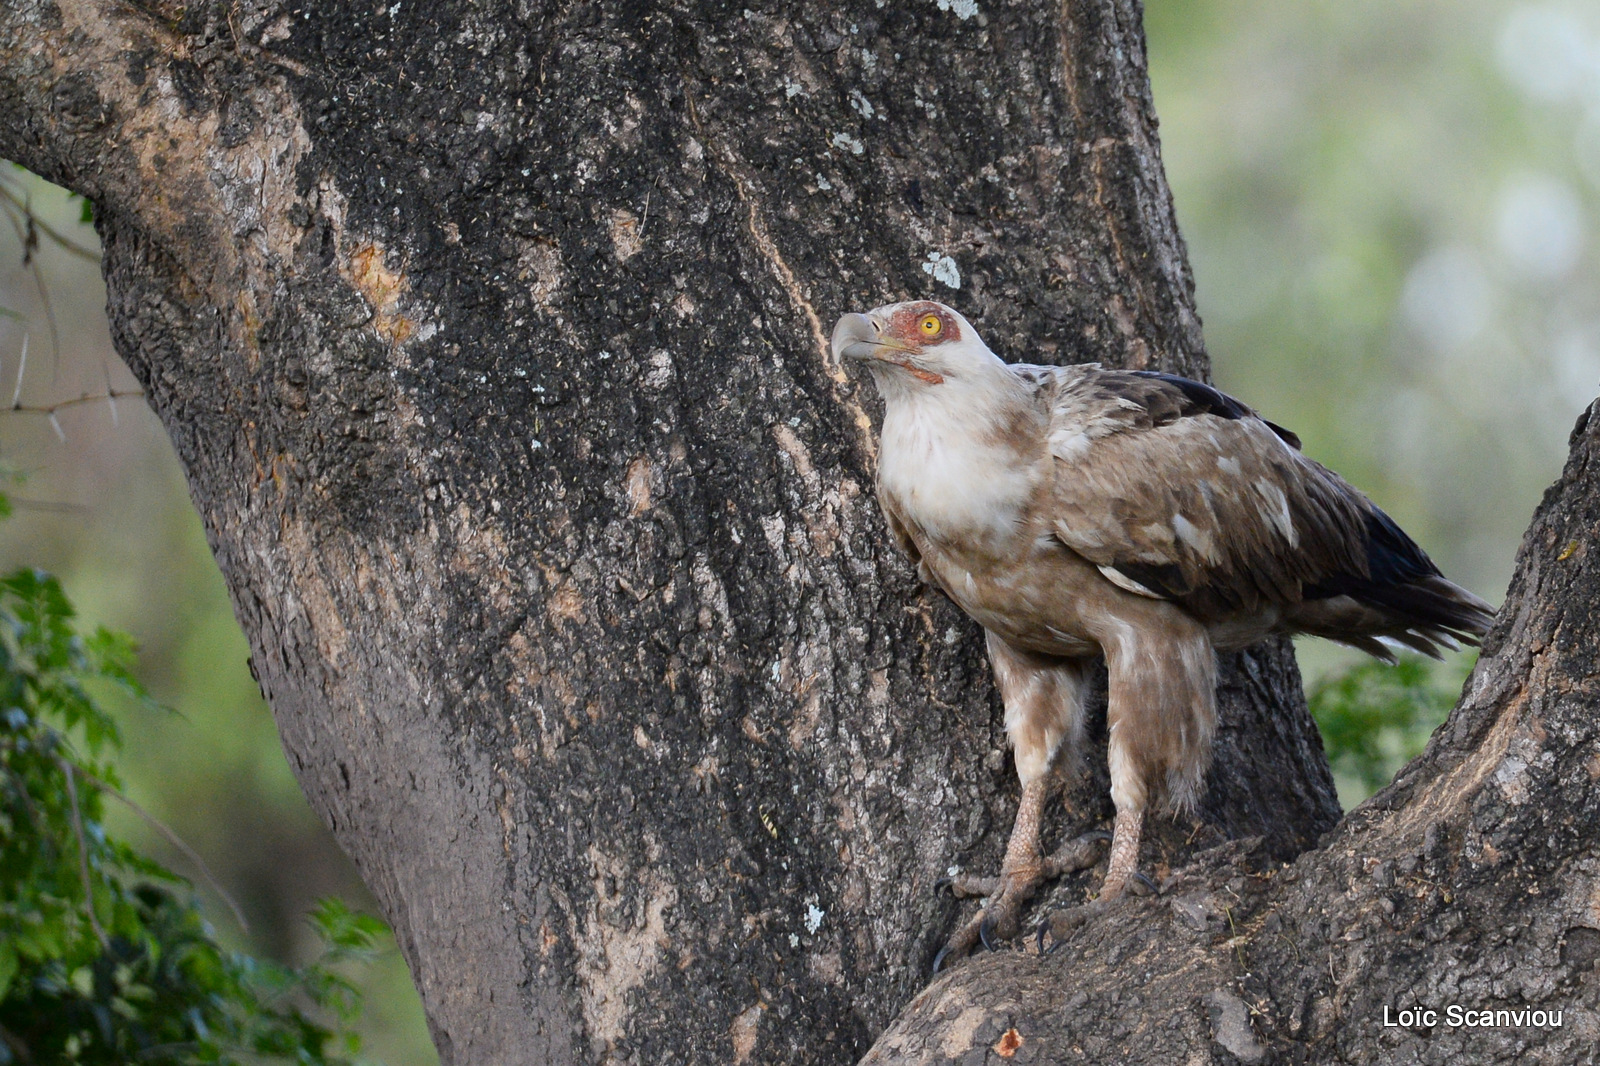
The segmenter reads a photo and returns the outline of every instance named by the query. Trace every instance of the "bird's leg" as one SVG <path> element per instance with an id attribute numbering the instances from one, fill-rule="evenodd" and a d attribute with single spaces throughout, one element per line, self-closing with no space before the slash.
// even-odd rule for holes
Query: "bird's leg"
<path id="1" fill-rule="evenodd" d="M 956 957 L 968 953 L 982 939 L 995 935 L 1005 938 L 1015 935 L 1018 913 L 1023 902 L 1033 894 L 1041 880 L 1039 845 L 1042 810 L 1047 794 L 1047 776 L 1042 776 L 1023 787 L 1019 807 L 998 878 L 975 878 L 963 877 L 952 879 L 951 889 L 961 896 L 984 891 L 989 897 L 987 906 L 953 934 L 935 962 L 935 970 L 946 957 Z"/>
<path id="2" fill-rule="evenodd" d="M 950 879 L 950 890 L 959 897 L 994 897 L 1003 893 L 1009 881 L 1035 874 L 1040 865 L 1039 844 L 1043 807 L 1047 794 L 1046 781 L 1042 778 L 1024 786 L 1018 810 L 999 875 L 993 878 L 962 873 Z"/>
<path id="3" fill-rule="evenodd" d="M 1002 893 L 1020 880 L 1038 880 L 1040 869 L 1040 845 L 1042 813 L 1048 790 L 1048 776 L 1031 781 L 1023 789 L 1018 811 L 1002 864 L 999 880 Z"/>
<path id="4" fill-rule="evenodd" d="M 1114 825 L 1113 837 L 1107 872 L 1098 899 L 1108 901 L 1120 897 L 1126 889 L 1128 881 L 1137 871 L 1143 816 L 1142 806 L 1118 810 Z"/>
<path id="5" fill-rule="evenodd" d="M 1046 880 L 1089 867 L 1098 859 L 1102 834 L 1087 834 L 1068 842 L 1049 857 L 1040 856 L 1041 820 L 1049 789 L 1049 778 L 1046 774 L 1026 784 L 998 878 L 956 877 L 951 880 L 951 889 L 959 895 L 988 894 L 988 905 L 952 935 L 939 956 L 935 968 L 947 958 L 966 954 L 981 941 L 988 946 L 992 940 L 1015 937 L 1023 908 Z"/>
<path id="6" fill-rule="evenodd" d="M 1061 750 L 1074 753 L 1082 750 L 1084 665 L 1080 660 L 1051 657 L 1017 649 L 990 630 L 987 635 L 989 653 L 1004 706 L 1006 730 L 1014 750 L 1016 770 L 1022 787 L 1020 804 L 998 878 L 952 877 L 950 887 L 959 895 L 987 895 L 985 909 L 954 933 L 935 961 L 935 971 L 947 956 L 964 954 L 980 941 L 989 946 L 992 939 L 1014 937 L 1023 906 L 1033 897 L 1042 881 L 1092 864 L 1099 855 L 1095 839 L 1073 841 L 1048 858 L 1040 857 L 1041 819 L 1051 783 L 1051 768 Z"/>

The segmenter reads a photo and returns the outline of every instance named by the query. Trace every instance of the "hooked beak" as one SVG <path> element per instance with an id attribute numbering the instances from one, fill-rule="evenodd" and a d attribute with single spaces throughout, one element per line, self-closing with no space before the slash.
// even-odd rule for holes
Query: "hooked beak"
<path id="1" fill-rule="evenodd" d="M 937 385 L 944 383 L 944 377 L 935 371 L 917 365 L 911 358 L 918 350 L 901 343 L 885 339 L 881 323 L 873 316 L 852 312 L 841 317 L 834 329 L 831 341 L 832 356 L 837 364 L 844 359 L 873 360 L 895 365 L 926 384 Z"/>
<path id="2" fill-rule="evenodd" d="M 885 341 L 882 336 L 882 325 L 869 315 L 857 313 L 843 315 L 834 328 L 831 340 L 832 355 L 837 363 L 845 359 L 876 359 L 891 358 L 890 352 L 906 350 L 903 346 Z"/>

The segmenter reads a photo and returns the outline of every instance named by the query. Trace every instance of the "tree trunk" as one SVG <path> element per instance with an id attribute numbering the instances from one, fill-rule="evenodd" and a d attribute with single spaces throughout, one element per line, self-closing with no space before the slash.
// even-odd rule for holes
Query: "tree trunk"
<path id="1" fill-rule="evenodd" d="M 949 865 L 996 866 L 1017 798 L 978 629 L 917 581 L 890 544 L 872 497 L 875 399 L 829 361 L 825 336 L 836 314 L 918 294 L 952 301 L 1009 357 L 1207 371 L 1189 275 L 1160 164 L 1136 0 L 973 4 L 678 5 L 107 0 L 10 0 L 0 12 L 0 152 L 93 199 L 103 240 L 113 337 L 173 437 L 297 775 L 394 923 L 445 1062 L 854 1062 L 927 981 L 929 961 L 963 911 L 933 886 Z M 1272 867 L 1313 844 L 1339 813 L 1286 643 L 1224 663 L 1223 725 L 1200 825 L 1157 825 L 1144 860 L 1164 872 L 1198 849 L 1242 836 L 1269 843 L 1210 855 L 1198 879 Z M 952 1002 L 1031 1003 L 1039 1031 L 1108 1032 L 1128 1015 L 1087 1016 L 1059 988 L 1104 963 L 1094 996 L 1199 957 L 1222 988 L 1230 961 L 1271 947 L 1167 946 L 1119 977 L 1132 939 L 1165 936 L 1165 899 L 1120 909 L 1067 957 L 986 956 L 920 997 L 879 1046 L 950 1048 L 970 1014 L 940 1021 Z M 1260 962 L 1238 997 L 1304 996 L 1267 1039 L 1333 1041 L 1351 1006 L 1354 953 L 1326 986 L 1314 951 L 1292 981 Z M 1457 835 L 1434 835 L 1419 865 L 1390 867 L 1401 919 L 1437 907 Z M 1054 820 L 1059 835 L 1107 814 L 1103 764 Z M 1152 984 L 1140 1025 L 1178 1015 L 1203 1028 L 1187 975 L 1169 1009 Z M 1305 895 L 1360 859 L 1326 855 L 1285 892 Z M 1545 769 L 1529 758 L 1512 781 L 1532 797 Z M 1341 934 L 1328 919 L 1310 931 L 1284 924 L 1280 939 Z"/>

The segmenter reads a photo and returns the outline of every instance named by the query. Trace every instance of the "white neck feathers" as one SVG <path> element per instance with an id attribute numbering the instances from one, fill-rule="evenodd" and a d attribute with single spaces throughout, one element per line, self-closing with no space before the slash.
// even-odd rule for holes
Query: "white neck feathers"
<path id="1" fill-rule="evenodd" d="M 940 385 L 925 385 L 891 367 L 873 367 L 885 408 L 878 482 L 881 490 L 928 536 L 948 545 L 969 542 L 975 547 L 997 547 L 1018 532 L 1022 512 L 1032 495 L 1044 450 L 1042 417 L 1025 385 L 1002 363 L 990 355 L 990 365 L 965 360 L 961 373 L 948 374 Z"/>

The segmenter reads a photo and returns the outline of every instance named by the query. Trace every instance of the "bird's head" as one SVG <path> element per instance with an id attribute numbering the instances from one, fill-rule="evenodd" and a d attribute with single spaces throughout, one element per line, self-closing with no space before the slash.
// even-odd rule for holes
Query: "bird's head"
<path id="1" fill-rule="evenodd" d="M 881 389 L 888 381 L 909 389 L 936 388 L 982 376 L 1003 365 L 978 336 L 966 318 L 951 308 L 935 301 L 908 301 L 881 307 L 867 313 L 848 313 L 837 322 L 832 335 L 832 352 L 835 360 L 852 359 L 864 361 L 874 372 Z"/>

